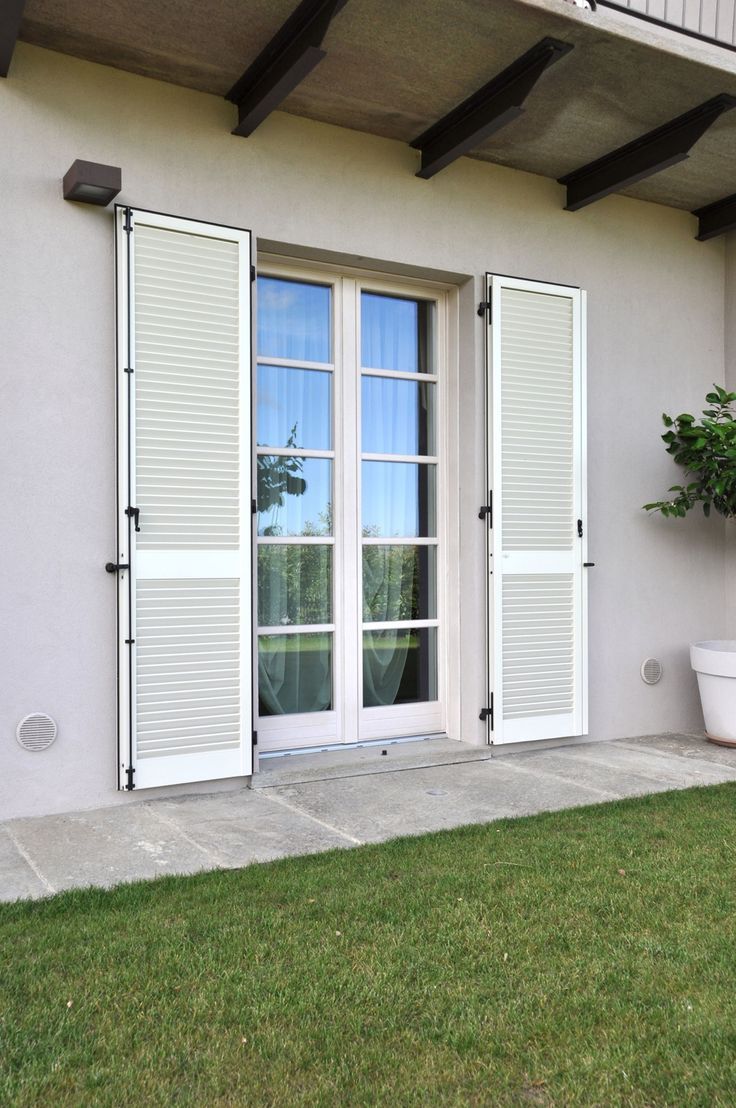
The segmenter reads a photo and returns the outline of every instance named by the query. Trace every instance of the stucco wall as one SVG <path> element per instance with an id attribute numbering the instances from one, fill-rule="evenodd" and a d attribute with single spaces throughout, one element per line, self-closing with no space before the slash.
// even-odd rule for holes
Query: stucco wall
<path id="1" fill-rule="evenodd" d="M 477 715 L 484 689 L 483 528 L 476 517 L 484 486 L 482 326 L 474 311 L 485 270 L 582 286 L 589 291 L 589 554 L 597 564 L 590 577 L 590 734 L 595 739 L 701 726 L 696 690 L 686 657 L 689 640 L 726 634 L 724 525 L 699 519 L 675 522 L 646 517 L 639 506 L 673 484 L 673 468 L 659 441 L 661 410 L 697 408 L 710 382 L 724 380 L 724 244 L 694 242 L 694 220 L 685 213 L 623 198 L 610 198 L 575 215 L 562 211 L 562 188 L 546 179 L 464 159 L 428 183 L 414 178 L 418 155 L 401 144 L 276 113 L 248 141 L 230 135 L 234 109 L 218 99 L 22 45 L 0 93 L 0 212 L 2 530 L 0 649 L 0 817 L 136 801 L 114 791 L 115 735 L 114 580 L 102 570 L 114 547 L 114 367 L 112 226 L 110 212 L 62 202 L 59 180 L 75 157 L 121 165 L 125 187 L 120 199 L 137 206 L 246 227 L 268 242 L 379 260 L 384 266 L 467 275 L 460 294 L 460 570 L 461 718 L 455 737 L 482 742 Z M 19 717 L 40 708 L 57 717 L 61 736 L 48 753 L 23 752 L 13 738 Z M 638 665 L 647 654 L 663 659 L 666 678 L 654 689 L 641 683 Z"/>

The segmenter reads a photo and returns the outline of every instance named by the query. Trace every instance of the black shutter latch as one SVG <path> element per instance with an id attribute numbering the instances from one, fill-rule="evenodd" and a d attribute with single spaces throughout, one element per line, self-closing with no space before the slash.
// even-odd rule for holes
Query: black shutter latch
<path id="1" fill-rule="evenodd" d="M 490 720 L 490 729 L 494 730 L 494 709 L 493 704 L 494 698 L 494 694 L 490 693 L 490 706 L 482 708 L 479 715 L 479 719 L 483 722 Z"/>
<path id="2" fill-rule="evenodd" d="M 127 564 L 109 562 L 105 566 L 106 572 L 111 574 L 116 573 L 120 571 L 127 570 L 131 567 Z"/>
<path id="3" fill-rule="evenodd" d="M 140 532 L 139 518 L 140 516 L 140 509 L 136 507 L 127 507 L 125 510 L 125 515 L 129 518 L 133 519 L 134 523 L 134 529 L 136 532 Z"/>

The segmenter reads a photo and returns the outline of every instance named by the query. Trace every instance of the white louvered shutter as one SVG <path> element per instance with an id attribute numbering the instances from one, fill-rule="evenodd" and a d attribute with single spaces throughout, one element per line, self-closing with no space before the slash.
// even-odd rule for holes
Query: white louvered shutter
<path id="1" fill-rule="evenodd" d="M 252 696 L 251 597 L 251 349 L 250 236 L 248 232 L 122 208 L 117 210 L 118 308 L 118 562 L 131 570 L 119 570 L 119 785 L 140 788 L 236 776 L 251 773 Z"/>
<path id="2" fill-rule="evenodd" d="M 585 294 L 576 289 L 491 275 L 488 290 L 491 312 L 488 337 L 489 451 L 489 471 L 494 507 L 489 556 L 491 576 L 490 605 L 492 655 L 490 688 L 494 692 L 492 741 L 500 743 L 580 735 L 587 731 L 587 691 L 585 494 L 584 389 Z"/>

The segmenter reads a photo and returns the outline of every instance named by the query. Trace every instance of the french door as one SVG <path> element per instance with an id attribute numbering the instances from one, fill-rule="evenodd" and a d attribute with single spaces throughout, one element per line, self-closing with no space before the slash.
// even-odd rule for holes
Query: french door
<path id="1" fill-rule="evenodd" d="M 257 462 L 258 730 L 260 751 L 286 750 L 441 732 L 444 728 L 444 646 L 442 504 L 444 489 L 441 427 L 445 332 L 443 291 L 275 264 L 262 267 L 257 282 L 256 458 Z"/>

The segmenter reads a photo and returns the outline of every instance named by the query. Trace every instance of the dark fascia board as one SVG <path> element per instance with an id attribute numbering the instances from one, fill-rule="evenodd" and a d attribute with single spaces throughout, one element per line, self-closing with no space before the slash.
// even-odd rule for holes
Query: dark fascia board
<path id="1" fill-rule="evenodd" d="M 724 198 L 695 210 L 691 213 L 700 221 L 696 240 L 705 241 L 732 230 L 736 229 L 736 192 Z"/>
<path id="2" fill-rule="evenodd" d="M 246 138 L 284 100 L 327 54 L 320 46 L 333 18 L 344 6 L 347 0 L 303 0 L 269 43 L 224 97 L 238 106 L 239 120 L 232 133 Z"/>
<path id="3" fill-rule="evenodd" d="M 720 94 L 633 141 L 559 179 L 559 183 L 567 187 L 566 210 L 575 211 L 606 196 L 687 159 L 691 148 L 720 115 L 736 106 L 736 97 L 726 94 Z"/>
<path id="4" fill-rule="evenodd" d="M 421 167 L 416 176 L 427 180 L 459 157 L 476 147 L 489 136 L 522 114 L 524 101 L 544 71 L 552 64 L 573 49 L 572 45 L 547 36 L 413 141 L 410 146 L 421 151 Z"/>
<path id="5" fill-rule="evenodd" d="M 0 9 L 0 77 L 7 77 L 14 50 L 19 34 L 24 10 L 25 0 L 3 0 Z"/>

